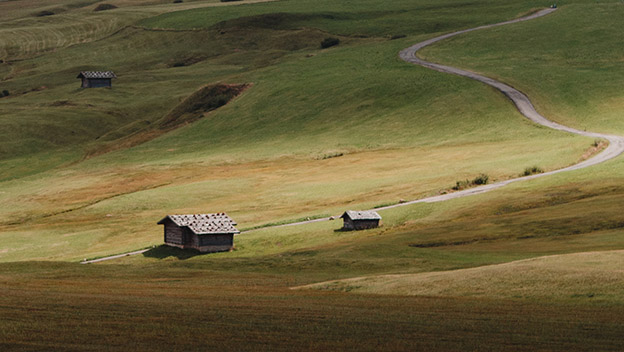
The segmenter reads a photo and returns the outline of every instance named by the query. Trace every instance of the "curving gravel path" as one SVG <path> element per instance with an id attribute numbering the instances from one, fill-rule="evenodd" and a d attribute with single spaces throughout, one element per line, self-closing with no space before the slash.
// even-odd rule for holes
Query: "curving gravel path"
<path id="1" fill-rule="evenodd" d="M 470 32 L 530 20 L 541 17 L 556 11 L 556 9 L 548 8 L 537 12 L 531 15 L 512 20 L 459 31 L 439 36 L 416 44 L 401 51 L 398 56 L 406 62 L 418 65 L 441 72 L 463 76 L 482 82 L 499 90 L 513 102 L 522 115 L 537 124 L 558 130 L 589 137 L 600 138 L 608 140 L 609 146 L 599 154 L 587 160 L 568 167 L 539 174 L 511 179 L 447 194 L 420 199 L 373 209 L 376 211 L 389 209 L 419 203 L 433 203 L 487 192 L 515 182 L 528 180 L 564 172 L 581 169 L 607 161 L 616 157 L 624 152 L 624 137 L 614 135 L 583 131 L 568 127 L 549 120 L 537 112 L 530 100 L 524 93 L 506 84 L 478 74 L 457 68 L 429 62 L 416 57 L 416 52 L 424 47 L 448 38 Z M 255 231 L 262 229 L 294 226 L 326 221 L 332 219 L 328 217 L 244 231 L 240 233 Z M 82 263 L 95 262 L 118 258 L 128 255 L 142 253 L 143 250 L 126 254 L 103 258 Z"/>

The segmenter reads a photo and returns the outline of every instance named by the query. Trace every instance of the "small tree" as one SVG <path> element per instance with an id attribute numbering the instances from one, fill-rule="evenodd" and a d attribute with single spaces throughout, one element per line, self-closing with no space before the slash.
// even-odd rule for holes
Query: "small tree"
<path id="1" fill-rule="evenodd" d="M 3 90 L 2 92 L 2 96 L 3 96 L 5 97 L 10 95 L 9 91 L 7 90 Z"/>

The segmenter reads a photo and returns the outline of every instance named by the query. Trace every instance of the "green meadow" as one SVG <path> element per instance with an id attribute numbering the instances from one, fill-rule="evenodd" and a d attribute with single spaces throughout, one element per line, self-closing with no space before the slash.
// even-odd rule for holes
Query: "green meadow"
<path id="1" fill-rule="evenodd" d="M 401 62 L 397 53 L 411 44 L 449 32 L 516 18 L 551 4 L 535 1 L 466 0 L 330 1 L 323 0 L 237 1 L 106 1 L 117 9 L 93 11 L 102 1 L 0 1 L 0 90 L 11 93 L 0 99 L 0 308 L 0 350 L 451 350 L 622 350 L 624 314 L 621 265 L 624 247 L 624 186 L 622 157 L 586 169 L 515 183 L 488 193 L 437 203 L 422 203 L 380 211 L 383 221 L 381 228 L 354 232 L 339 231 L 341 219 L 297 226 L 267 227 L 303 219 L 338 215 L 346 209 L 368 209 L 450 192 L 456 183 L 486 173 L 492 182 L 518 177 L 530 166 L 549 171 L 572 165 L 597 153 L 594 140 L 551 130 L 528 122 L 503 95 L 482 84 Z M 541 113 L 557 122 L 580 129 L 624 135 L 622 122 L 624 53 L 620 25 L 624 4 L 617 1 L 565 1 L 556 12 L 535 20 L 469 33 L 430 46 L 418 54 L 429 60 L 479 72 L 512 85 L 528 95 Z M 236 236 L 234 251 L 204 255 L 162 246 L 162 228 L 155 223 L 166 214 L 224 212 L 238 221 L 238 229 L 256 229 Z M 198 110 L 193 104 L 214 87 L 243 87 L 242 91 L 217 109 Z M 76 75 L 84 70 L 114 70 L 113 89 L 80 89 Z M 84 266 L 77 262 L 150 247 L 144 254 Z M 323 49 L 320 44 L 327 37 L 339 38 L 341 44 Z"/>

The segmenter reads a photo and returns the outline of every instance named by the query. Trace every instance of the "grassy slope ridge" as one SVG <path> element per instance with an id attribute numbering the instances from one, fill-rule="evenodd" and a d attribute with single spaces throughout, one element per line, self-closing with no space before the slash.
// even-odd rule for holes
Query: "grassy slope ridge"
<path id="1" fill-rule="evenodd" d="M 566 301 L 574 298 L 587 299 L 602 303 L 623 304 L 624 294 L 620 284 L 624 278 L 621 268 L 624 258 L 624 251 L 610 251 L 579 253 L 536 258 L 482 267 L 444 272 L 433 272 L 417 274 L 375 276 L 316 284 L 302 287 L 308 288 L 345 291 L 356 293 L 368 293 L 402 295 L 492 297 L 509 299 L 520 298 L 535 300 L 553 299 Z"/>

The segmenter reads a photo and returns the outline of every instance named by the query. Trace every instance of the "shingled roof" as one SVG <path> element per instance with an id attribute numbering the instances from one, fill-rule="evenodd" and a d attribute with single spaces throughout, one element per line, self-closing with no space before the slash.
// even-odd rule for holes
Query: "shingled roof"
<path id="1" fill-rule="evenodd" d="M 382 218 L 381 217 L 377 212 L 373 211 L 356 211 L 348 210 L 340 217 L 343 218 L 347 217 L 353 220 L 379 220 Z"/>
<path id="2" fill-rule="evenodd" d="M 178 226 L 183 227 L 187 227 L 197 235 L 214 234 L 236 234 L 241 233 L 234 226 L 238 224 L 225 213 L 214 213 L 212 214 L 198 214 L 176 215 L 168 215 L 159 221 L 158 224 L 163 224 L 168 219 L 175 223 Z"/>
<path id="3" fill-rule="evenodd" d="M 77 78 L 98 79 L 108 79 L 117 78 L 115 74 L 111 71 L 82 71 L 77 77 Z"/>

